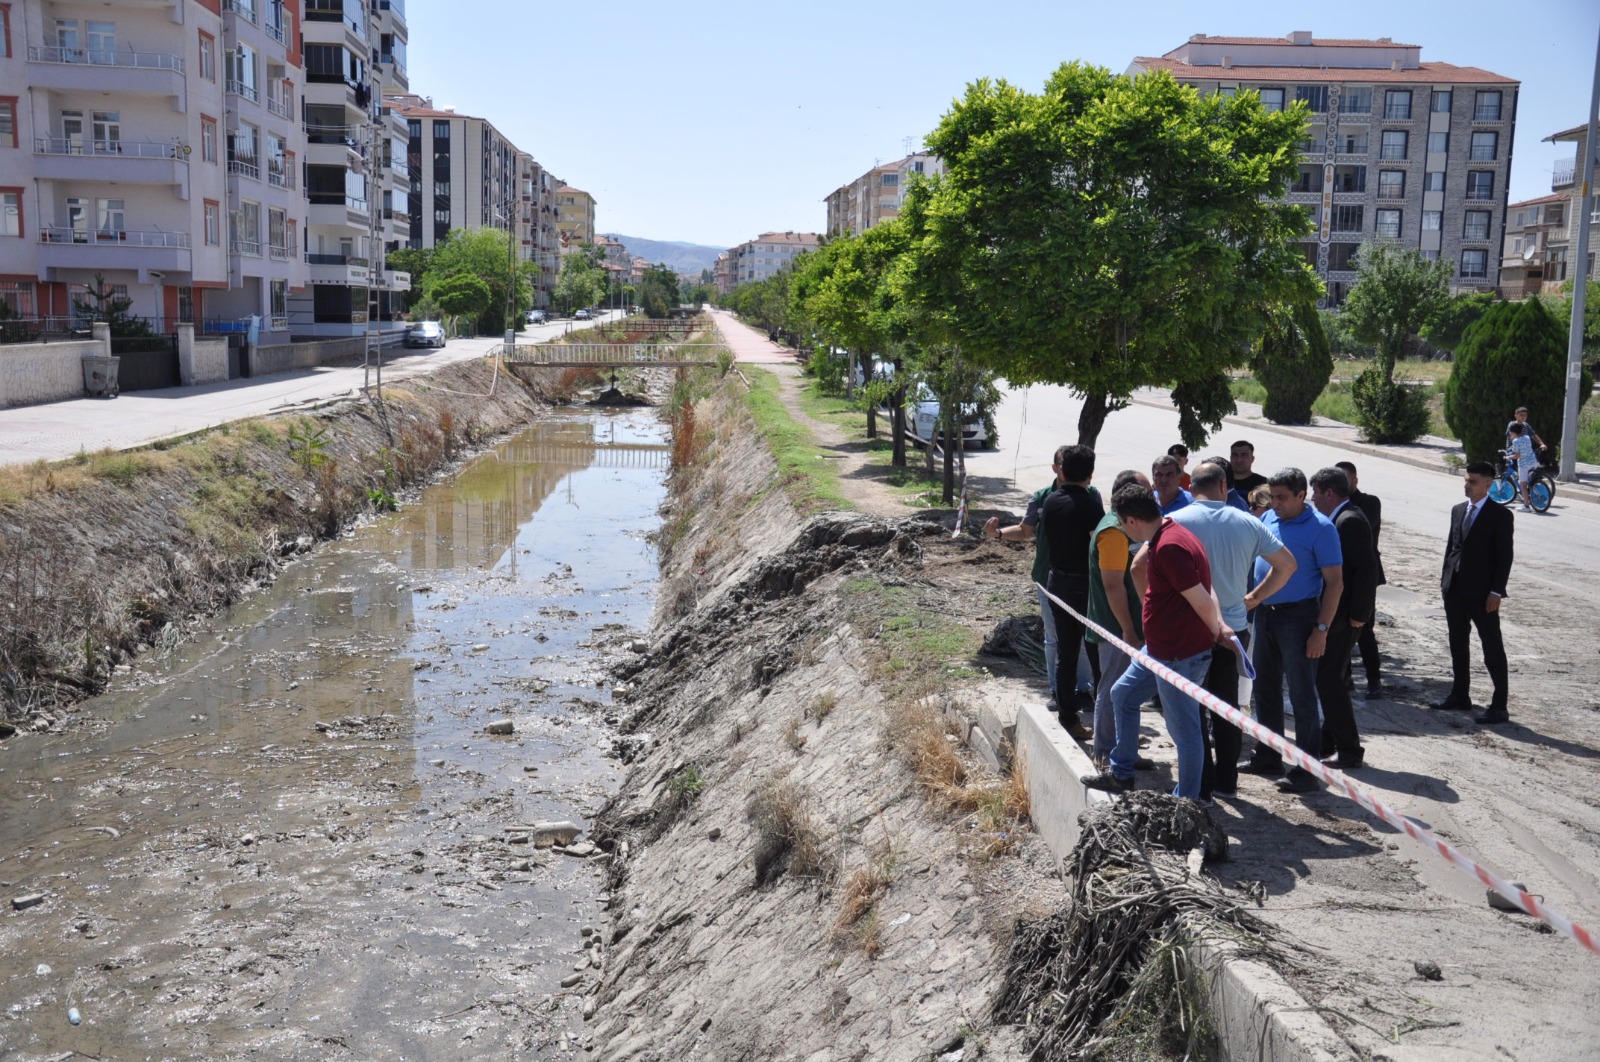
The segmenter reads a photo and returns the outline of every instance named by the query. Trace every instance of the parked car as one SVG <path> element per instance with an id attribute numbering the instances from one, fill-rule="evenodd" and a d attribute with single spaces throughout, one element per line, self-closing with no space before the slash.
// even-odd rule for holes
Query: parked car
<path id="1" fill-rule="evenodd" d="M 441 348 L 445 346 L 446 340 L 442 325 L 436 321 L 418 321 L 410 325 L 404 336 L 404 346 L 409 347 L 434 347 Z"/>
<path id="2" fill-rule="evenodd" d="M 528 311 L 526 317 L 527 324 L 540 324 L 545 323 L 548 319 L 548 315 L 546 311 L 542 309 L 535 309 Z"/>
<path id="3" fill-rule="evenodd" d="M 924 384 L 917 384 L 906 398 L 906 428 L 909 435 L 922 442 L 927 442 L 936 431 L 940 415 L 940 403 L 932 391 Z M 998 444 L 998 436 L 994 433 L 992 418 L 977 403 L 969 403 L 963 408 L 964 420 L 962 431 L 964 449 L 994 449 Z M 893 365 L 879 365 L 879 374 L 892 377 Z M 887 417 L 891 411 L 880 406 L 880 412 Z M 933 440 L 943 443 L 942 438 Z"/>
<path id="4" fill-rule="evenodd" d="M 574 320 L 589 320 L 591 316 L 589 309 L 578 309 L 574 314 Z"/>

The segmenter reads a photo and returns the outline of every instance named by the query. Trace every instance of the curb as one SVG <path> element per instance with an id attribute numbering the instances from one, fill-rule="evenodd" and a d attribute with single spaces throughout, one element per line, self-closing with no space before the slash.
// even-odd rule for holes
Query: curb
<path id="1" fill-rule="evenodd" d="M 1401 463 L 1451 476 L 1458 475 L 1457 471 L 1436 460 L 1408 453 L 1395 447 L 1354 441 L 1332 440 L 1313 429 L 1275 424 L 1262 418 L 1249 418 L 1236 415 L 1223 417 L 1223 423 L 1271 432 Z M 1557 490 L 1562 496 L 1600 505 L 1600 488 L 1584 483 L 1558 483 Z M 1170 409 L 1172 402 L 1155 400 L 1136 395 L 1130 397 L 1130 402 L 1157 408 Z"/>

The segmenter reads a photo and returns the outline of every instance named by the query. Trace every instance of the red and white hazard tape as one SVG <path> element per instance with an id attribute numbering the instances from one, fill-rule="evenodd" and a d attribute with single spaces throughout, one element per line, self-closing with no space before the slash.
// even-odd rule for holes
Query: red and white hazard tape
<path id="1" fill-rule="evenodd" d="M 1260 724 L 1241 711 L 1117 637 L 1040 586 L 1049 599 L 1129 655 L 1215 713 L 1276 751 L 1286 760 L 1312 773 L 1336 792 L 1341 793 L 1428 848 L 1458 869 L 1467 873 L 1527 913 L 1534 916 L 1595 954 L 1600 955 L 1600 941 L 1591 933 L 1499 873 L 1469 857 L 1455 847 L 1384 804 L 1372 792 Z"/>
<path id="2" fill-rule="evenodd" d="M 952 538 L 960 537 L 965 529 L 968 504 L 967 474 L 963 459 L 962 466 L 962 481 L 957 515 L 953 531 Z"/>

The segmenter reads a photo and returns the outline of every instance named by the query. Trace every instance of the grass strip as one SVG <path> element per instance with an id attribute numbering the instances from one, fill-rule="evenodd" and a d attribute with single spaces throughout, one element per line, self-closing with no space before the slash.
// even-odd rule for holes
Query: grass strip
<path id="1" fill-rule="evenodd" d="M 751 386 L 746 401 L 757 428 L 771 452 L 778 467 L 780 481 L 798 510 L 804 515 L 829 510 L 851 510 L 855 508 L 842 492 L 834 464 L 825 458 L 809 429 L 794 417 L 784 403 L 779 379 L 772 372 L 751 366 L 744 369 Z"/>

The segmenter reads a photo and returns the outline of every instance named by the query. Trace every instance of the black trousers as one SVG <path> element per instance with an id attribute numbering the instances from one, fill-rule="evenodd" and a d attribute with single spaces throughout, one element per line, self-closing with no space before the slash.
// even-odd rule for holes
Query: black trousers
<path id="1" fill-rule="evenodd" d="M 1368 623 L 1359 630 L 1356 640 L 1356 648 L 1359 654 L 1366 677 L 1366 683 L 1370 688 L 1381 684 L 1381 659 L 1375 633 L 1376 621 Z M 1352 673 L 1351 667 L 1347 665 L 1346 675 L 1347 681 Z"/>
<path id="2" fill-rule="evenodd" d="M 1051 600 L 1050 605 L 1057 632 L 1057 663 L 1054 695 L 1059 713 L 1070 713 L 1076 711 L 1076 691 L 1078 667 L 1085 629 L 1082 623 Z M 1081 614 L 1088 613 L 1088 577 L 1086 573 L 1073 573 L 1052 569 L 1048 577 L 1047 589 Z"/>
<path id="3" fill-rule="evenodd" d="M 1242 733 L 1237 727 L 1206 708 L 1201 707 L 1202 729 L 1205 741 L 1200 794 L 1202 799 L 1209 798 L 1215 788 L 1230 793 L 1237 791 L 1238 767 L 1242 744 Z M 1209 667 L 1201 685 L 1207 692 L 1233 706 L 1239 707 L 1239 663 L 1235 653 L 1218 645 L 1213 650 Z M 1244 647 L 1249 650 L 1250 636 L 1248 628 L 1234 632 Z"/>
<path id="4" fill-rule="evenodd" d="M 1345 680 L 1355 642 L 1356 630 L 1349 625 L 1348 617 L 1337 614 L 1327 634 L 1325 653 L 1318 662 L 1316 685 L 1323 716 L 1322 751 L 1324 755 L 1336 749 L 1340 754 L 1358 754 L 1362 751 L 1350 693 Z"/>
<path id="5" fill-rule="evenodd" d="M 1453 677 L 1450 699 L 1470 702 L 1471 669 L 1470 652 L 1470 630 L 1475 626 L 1481 643 L 1484 661 L 1493 685 L 1493 698 L 1490 708 L 1505 709 L 1508 704 L 1508 664 L 1503 642 L 1498 613 L 1485 610 L 1483 600 L 1465 601 L 1455 594 L 1446 594 L 1444 600 Z"/>

